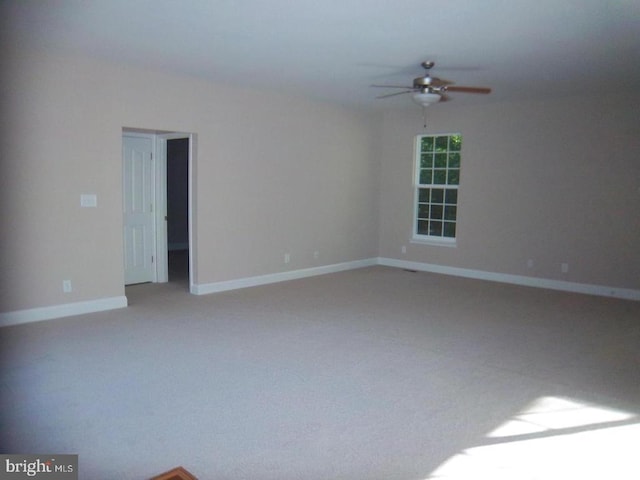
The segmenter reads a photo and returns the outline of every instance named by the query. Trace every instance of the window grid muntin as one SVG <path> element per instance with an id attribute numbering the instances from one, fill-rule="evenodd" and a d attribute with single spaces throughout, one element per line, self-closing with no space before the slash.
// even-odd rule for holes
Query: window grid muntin
<path id="1" fill-rule="evenodd" d="M 461 134 L 447 134 L 445 135 L 429 135 L 419 136 L 417 140 L 416 179 L 416 204 L 414 230 L 415 237 L 448 239 L 454 240 L 456 236 L 457 212 L 457 196 L 460 179 L 461 151 Z"/>

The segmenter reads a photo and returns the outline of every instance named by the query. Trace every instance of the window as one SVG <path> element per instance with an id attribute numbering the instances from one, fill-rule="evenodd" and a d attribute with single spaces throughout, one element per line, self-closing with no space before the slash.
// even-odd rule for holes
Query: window
<path id="1" fill-rule="evenodd" d="M 460 134 L 445 134 L 443 135 L 419 135 L 416 139 L 415 194 L 414 239 L 431 241 L 435 240 L 447 243 L 455 243 L 456 230 L 458 195 L 458 188 L 460 179 L 461 149 L 462 138 Z"/>

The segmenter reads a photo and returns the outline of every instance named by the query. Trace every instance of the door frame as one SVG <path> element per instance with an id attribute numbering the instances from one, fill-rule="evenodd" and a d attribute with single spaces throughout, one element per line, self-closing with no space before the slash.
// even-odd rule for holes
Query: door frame
<path id="1" fill-rule="evenodd" d="M 194 225 L 194 163 L 196 142 L 194 133 L 161 131 L 145 129 L 123 128 L 121 138 L 125 136 L 138 136 L 152 138 L 153 154 L 153 166 L 155 171 L 154 192 L 154 203 L 153 208 L 155 213 L 153 246 L 155 262 L 154 283 L 168 283 L 168 262 L 167 213 L 167 140 L 187 138 L 189 142 L 188 163 L 188 214 L 189 274 L 189 290 L 192 294 L 195 290 L 194 284 L 195 274 L 194 268 L 196 255 L 194 237 L 195 230 Z"/>

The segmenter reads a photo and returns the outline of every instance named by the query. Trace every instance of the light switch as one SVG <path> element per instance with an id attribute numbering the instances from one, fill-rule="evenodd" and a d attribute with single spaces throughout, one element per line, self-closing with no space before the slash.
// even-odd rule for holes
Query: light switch
<path id="1" fill-rule="evenodd" d="M 81 207 L 97 207 L 97 195 L 95 194 L 81 194 Z"/>

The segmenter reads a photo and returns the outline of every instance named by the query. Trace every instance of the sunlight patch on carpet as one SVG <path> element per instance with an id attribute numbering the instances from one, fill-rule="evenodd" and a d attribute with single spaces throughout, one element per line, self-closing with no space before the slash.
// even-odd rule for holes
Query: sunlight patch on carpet
<path id="1" fill-rule="evenodd" d="M 483 444 L 468 448 L 450 458 L 436 469 L 426 480 L 474 480 L 489 479 L 496 480 L 509 479 L 530 480 L 579 478 L 583 480 L 614 478 L 621 480 L 640 478 L 640 466 L 637 460 L 637 442 L 640 437 L 640 419 L 634 414 L 620 410 L 567 398 L 553 397 L 540 397 L 488 434 Z"/>

